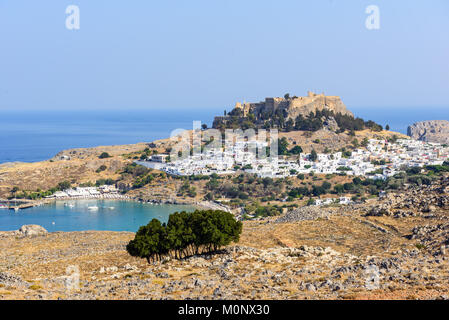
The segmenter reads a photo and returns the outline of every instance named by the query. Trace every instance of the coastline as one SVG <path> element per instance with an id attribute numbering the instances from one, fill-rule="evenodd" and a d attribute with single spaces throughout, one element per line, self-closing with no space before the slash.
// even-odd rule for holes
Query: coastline
<path id="1" fill-rule="evenodd" d="M 198 209 L 209 210 L 222 210 L 227 212 L 232 213 L 232 209 L 227 206 L 217 202 L 211 201 L 180 201 L 175 199 L 157 200 L 151 200 L 145 201 L 137 197 L 133 197 L 124 195 L 101 195 L 97 196 L 69 197 L 47 199 L 33 200 L 12 199 L 8 201 L 27 202 L 26 203 L 15 207 L 10 207 L 9 210 L 22 210 L 34 207 L 52 203 L 58 201 L 69 201 L 92 200 L 100 200 L 123 201 L 132 201 L 141 203 L 156 204 L 162 205 L 166 204 L 177 205 L 189 205 L 193 206 Z"/>
<path id="2" fill-rule="evenodd" d="M 27 204 L 26 208 L 37 207 L 42 207 L 35 210 L 30 210 L 28 214 L 24 212 L 26 219 L 21 219 L 22 215 L 18 215 L 18 210 L 11 212 L 11 210 L 2 210 L 7 220 L 9 215 L 14 222 L 10 226 L 6 225 L 0 229 L 0 239 L 6 237 L 13 236 L 20 237 L 26 235 L 22 230 L 33 229 L 37 229 L 39 234 L 32 232 L 31 236 L 57 233 L 94 231 L 103 232 L 129 232 L 133 233 L 136 228 L 119 228 L 113 227 L 113 222 L 110 227 L 102 228 L 98 228 L 93 224 L 86 228 L 85 226 L 76 224 L 70 228 L 54 228 L 55 223 L 60 226 L 60 221 L 52 220 L 48 221 L 47 212 L 63 218 L 66 212 L 65 207 L 87 208 L 86 204 L 90 206 L 104 207 L 104 205 L 111 206 L 117 208 L 121 208 L 118 212 L 112 215 L 114 217 L 118 215 L 122 216 L 125 220 L 131 221 L 136 218 L 133 212 L 128 212 L 127 208 L 135 208 L 132 203 L 141 204 L 136 206 L 142 210 L 143 218 L 140 220 L 139 225 L 144 225 L 148 224 L 150 220 L 156 218 L 160 220 L 162 214 L 166 219 L 171 213 L 184 211 L 191 212 L 198 210 L 221 210 L 232 213 L 228 207 L 216 203 L 203 201 L 199 202 L 190 201 L 188 202 L 182 202 L 173 200 L 161 201 L 140 201 L 139 199 L 128 197 L 111 197 L 107 198 L 93 197 L 68 197 L 63 199 L 46 199 L 43 201 L 36 201 Z M 154 212 L 150 216 L 145 219 L 146 216 L 144 212 Z M 110 215 L 109 212 L 104 212 L 103 220 Z M 68 219 L 74 218 L 70 213 Z M 33 217 L 30 221 L 29 217 Z"/>

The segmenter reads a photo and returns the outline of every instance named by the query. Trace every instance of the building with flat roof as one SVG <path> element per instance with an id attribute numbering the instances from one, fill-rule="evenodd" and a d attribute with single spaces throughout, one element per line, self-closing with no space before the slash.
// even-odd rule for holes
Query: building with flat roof
<path id="1" fill-rule="evenodd" d="M 165 163 L 169 155 L 163 154 L 159 154 L 151 156 L 151 161 L 155 162 L 164 163 Z"/>

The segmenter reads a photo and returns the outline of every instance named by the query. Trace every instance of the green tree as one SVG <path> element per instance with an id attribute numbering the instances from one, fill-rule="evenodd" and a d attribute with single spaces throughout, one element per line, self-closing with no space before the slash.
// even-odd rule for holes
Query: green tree
<path id="1" fill-rule="evenodd" d="M 63 190 L 70 189 L 71 187 L 71 183 L 68 181 L 63 181 L 58 184 L 57 188 L 62 191 Z"/>
<path id="2" fill-rule="evenodd" d="M 293 154 L 297 155 L 303 153 L 303 149 L 301 148 L 302 147 L 297 145 L 293 147 L 290 151 L 291 154 Z"/>
<path id="3" fill-rule="evenodd" d="M 332 185 L 328 182 L 326 181 L 322 183 L 322 188 L 327 191 L 328 190 L 330 190 Z"/>
<path id="4" fill-rule="evenodd" d="M 278 154 L 281 155 L 287 155 L 288 153 L 288 142 L 285 136 L 280 139 L 278 139 Z"/>
<path id="5" fill-rule="evenodd" d="M 197 210 L 191 213 L 183 212 L 177 212 L 171 215 L 167 224 L 162 224 L 155 218 L 146 226 L 141 227 L 136 234 L 134 239 L 129 242 L 126 248 L 130 255 L 145 258 L 149 262 L 156 259 L 158 260 L 167 255 L 177 258 L 182 258 L 186 256 L 202 253 L 208 253 L 215 252 L 224 246 L 228 245 L 232 242 L 238 242 L 242 229 L 242 223 L 234 219 L 233 215 L 227 212 L 209 210 L 203 211 Z"/>
<path id="6" fill-rule="evenodd" d="M 343 185 L 339 184 L 335 185 L 333 189 L 334 191 L 334 193 L 339 194 L 340 194 L 344 193 L 344 189 L 345 190 Z"/>
<path id="7" fill-rule="evenodd" d="M 146 258 L 149 264 L 156 256 L 159 261 L 164 252 L 162 242 L 166 240 L 165 226 L 161 225 L 160 220 L 154 219 L 146 226 L 140 227 L 134 239 L 129 242 L 126 248 L 130 255 L 139 257 Z"/>
<path id="8" fill-rule="evenodd" d="M 294 128 L 294 121 L 291 119 L 289 119 L 286 123 L 285 127 L 285 131 L 289 132 L 293 130 Z"/>
<path id="9" fill-rule="evenodd" d="M 361 145 L 361 146 L 366 147 L 368 146 L 369 142 L 368 138 L 366 137 L 362 140 Z"/>
<path id="10" fill-rule="evenodd" d="M 316 203 L 316 202 L 313 198 L 309 198 L 307 202 L 307 206 L 315 205 Z"/>
<path id="11" fill-rule="evenodd" d="M 99 158 L 101 159 L 110 158 L 111 156 L 106 152 L 104 152 L 100 154 Z"/>
<path id="12" fill-rule="evenodd" d="M 313 149 L 311 152 L 310 157 L 309 155 L 309 160 L 315 162 L 318 158 L 317 152 Z"/>
<path id="13" fill-rule="evenodd" d="M 16 186 L 15 186 L 11 189 L 10 193 L 11 193 L 15 198 L 17 193 L 20 189 Z"/>
<path id="14" fill-rule="evenodd" d="M 104 165 L 102 165 L 95 171 L 98 173 L 99 173 L 106 170 L 108 168 Z"/>

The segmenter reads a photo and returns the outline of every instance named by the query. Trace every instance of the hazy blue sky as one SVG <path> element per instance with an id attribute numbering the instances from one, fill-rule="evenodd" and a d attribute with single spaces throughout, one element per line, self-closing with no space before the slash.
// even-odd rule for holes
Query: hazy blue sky
<path id="1" fill-rule="evenodd" d="M 0 110 L 26 108 L 42 109 L 217 108 L 229 109 L 236 101 L 259 101 L 268 96 L 280 96 L 287 92 L 303 96 L 309 89 L 332 95 L 340 95 L 348 106 L 390 106 L 395 107 L 418 106 L 436 106 L 449 107 L 449 1 L 377 0 L 362 1 L 346 0 L 275 1 L 253 0 L 166 0 L 162 1 L 62 0 L 0 0 Z M 80 7 L 80 30 L 70 31 L 65 28 L 65 9 L 70 3 Z M 380 7 L 380 30 L 365 29 L 365 8 L 372 3 Z"/>

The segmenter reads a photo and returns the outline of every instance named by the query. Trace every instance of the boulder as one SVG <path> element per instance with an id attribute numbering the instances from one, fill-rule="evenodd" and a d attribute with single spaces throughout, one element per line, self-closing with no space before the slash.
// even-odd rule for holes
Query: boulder
<path id="1" fill-rule="evenodd" d="M 48 233 L 46 229 L 41 226 L 37 225 L 23 225 L 18 231 L 20 235 L 27 236 L 38 236 L 45 235 Z"/>

